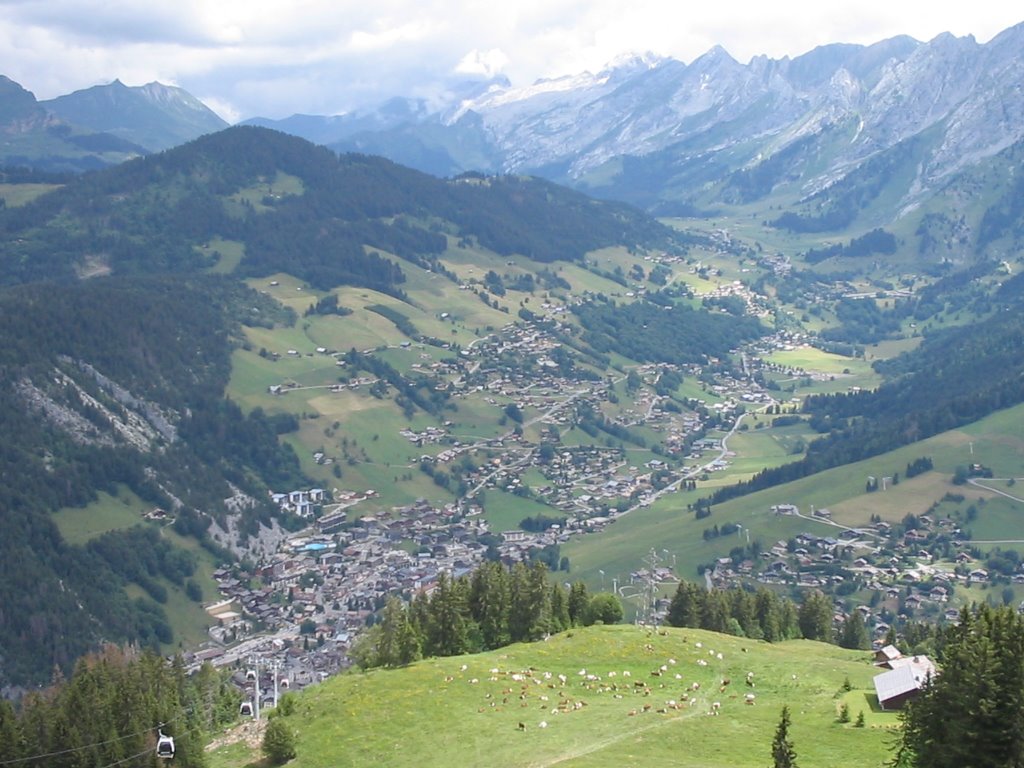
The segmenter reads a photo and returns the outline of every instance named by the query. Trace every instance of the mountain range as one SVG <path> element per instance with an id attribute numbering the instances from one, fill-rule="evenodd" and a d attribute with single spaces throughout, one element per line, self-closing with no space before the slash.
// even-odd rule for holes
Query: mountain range
<path id="1" fill-rule="evenodd" d="M 810 222 L 789 220 L 787 227 L 828 232 L 888 225 L 910 215 L 912 228 L 933 208 L 949 209 L 948 194 L 962 207 L 971 205 L 956 186 L 988 162 L 1012 166 L 1024 134 L 1024 29 L 1023 23 L 1002 32 L 986 44 L 944 33 L 925 43 L 902 35 L 870 45 L 829 44 L 792 59 L 760 56 L 743 65 L 718 46 L 689 64 L 649 54 L 621 58 L 602 70 L 515 87 L 504 78 L 464 83 L 437 99 L 393 98 L 372 109 L 334 116 L 297 115 L 281 120 L 255 118 L 245 122 L 284 131 L 338 151 L 377 154 L 433 175 L 452 176 L 467 172 L 534 174 L 600 197 L 626 201 L 663 216 L 720 211 L 736 207 L 764 214 L 781 203 Z M 227 125 L 186 91 L 154 83 L 131 89 L 118 81 L 42 102 L 6 78 L 0 82 L 0 115 L 7 138 L 6 165 L 28 164 L 50 169 L 94 167 L 177 144 Z"/>
<path id="2" fill-rule="evenodd" d="M 891 182 L 882 219 L 892 219 L 927 202 L 962 172 L 1016 145 L 1024 136 L 1024 25 L 1017 25 L 984 44 L 946 33 L 924 44 L 904 35 L 870 45 L 831 44 L 792 59 L 760 56 L 743 65 L 718 46 L 689 64 L 648 54 L 617 61 L 603 71 L 545 81 L 517 88 L 502 80 L 479 84 L 476 93 L 456 94 L 440 108 L 419 99 L 392 100 L 375 110 L 334 117 L 295 116 L 281 121 L 250 121 L 294 133 L 337 149 L 377 153 L 442 176 L 471 169 L 489 172 L 537 174 L 600 196 L 628 201 L 658 212 L 675 213 L 730 204 L 755 204 L 783 194 L 791 204 L 813 199 L 875 162 L 903 165 L 903 157 L 912 155 L 912 166 Z"/>
<path id="3" fill-rule="evenodd" d="M 109 85 L 97 86 L 40 102 L 35 95 L 7 77 L 0 75 L 0 164 L 11 167 L 27 167 L 42 171 L 77 172 L 105 167 L 142 155 L 176 146 L 208 133 L 224 129 L 228 124 L 187 91 L 155 82 L 137 87 L 129 87 L 116 80 Z"/>

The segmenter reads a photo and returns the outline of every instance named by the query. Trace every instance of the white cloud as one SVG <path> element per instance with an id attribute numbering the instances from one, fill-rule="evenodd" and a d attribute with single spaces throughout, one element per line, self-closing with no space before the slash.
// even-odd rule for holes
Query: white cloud
<path id="1" fill-rule="evenodd" d="M 229 102 L 225 101 L 218 96 L 214 95 L 193 94 L 211 110 L 225 121 L 231 124 L 239 122 L 242 118 L 241 112 Z"/>
<path id="2" fill-rule="evenodd" d="M 461 59 L 454 69 L 455 73 L 471 75 L 482 75 L 489 78 L 493 77 L 501 73 L 509 61 L 508 57 L 500 48 L 494 48 L 487 51 L 472 50 Z"/>

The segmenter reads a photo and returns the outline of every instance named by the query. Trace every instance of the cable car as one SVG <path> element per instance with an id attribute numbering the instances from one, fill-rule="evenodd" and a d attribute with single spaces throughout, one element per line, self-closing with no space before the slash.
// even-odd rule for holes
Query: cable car
<path id="1" fill-rule="evenodd" d="M 158 729 L 158 739 L 156 749 L 157 757 L 164 759 L 173 759 L 175 752 L 174 738 L 166 735 L 162 732 L 162 729 Z"/>
<path id="2" fill-rule="evenodd" d="M 246 680 L 252 681 L 257 680 L 257 671 L 254 669 L 248 669 L 246 672 Z"/>
<path id="3" fill-rule="evenodd" d="M 239 714 L 243 716 L 253 716 L 253 705 L 251 701 L 243 701 L 240 706 Z"/>

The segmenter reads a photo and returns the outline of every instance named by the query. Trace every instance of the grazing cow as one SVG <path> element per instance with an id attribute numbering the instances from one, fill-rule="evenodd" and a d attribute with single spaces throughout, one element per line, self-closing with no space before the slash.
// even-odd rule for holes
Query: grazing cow
<path id="1" fill-rule="evenodd" d="M 699 641 L 695 643 L 695 647 L 698 648 L 702 648 L 703 646 L 701 642 Z"/>
<path id="2" fill-rule="evenodd" d="M 548 725 L 546 721 L 541 721 L 538 725 L 538 727 L 543 729 L 548 727 Z"/>
<path id="3" fill-rule="evenodd" d="M 755 694 L 749 693 L 745 695 L 745 702 L 749 705 L 753 705 L 755 701 Z"/>
<path id="4" fill-rule="evenodd" d="M 626 670 L 621 674 L 625 677 L 629 677 L 631 676 L 631 672 L 629 670 Z"/>
<path id="5" fill-rule="evenodd" d="M 521 720 L 518 724 L 518 730 L 523 731 L 527 730 L 526 729 L 526 725 Z"/>

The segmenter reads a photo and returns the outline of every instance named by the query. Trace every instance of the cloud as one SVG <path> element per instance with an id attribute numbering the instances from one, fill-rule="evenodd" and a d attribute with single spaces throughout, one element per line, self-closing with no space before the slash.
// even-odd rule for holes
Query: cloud
<path id="1" fill-rule="evenodd" d="M 491 78 L 501 73 L 509 61 L 508 57 L 500 48 L 494 48 L 487 51 L 472 50 L 459 61 L 454 70 L 456 73 L 470 75 L 480 75 Z"/>

